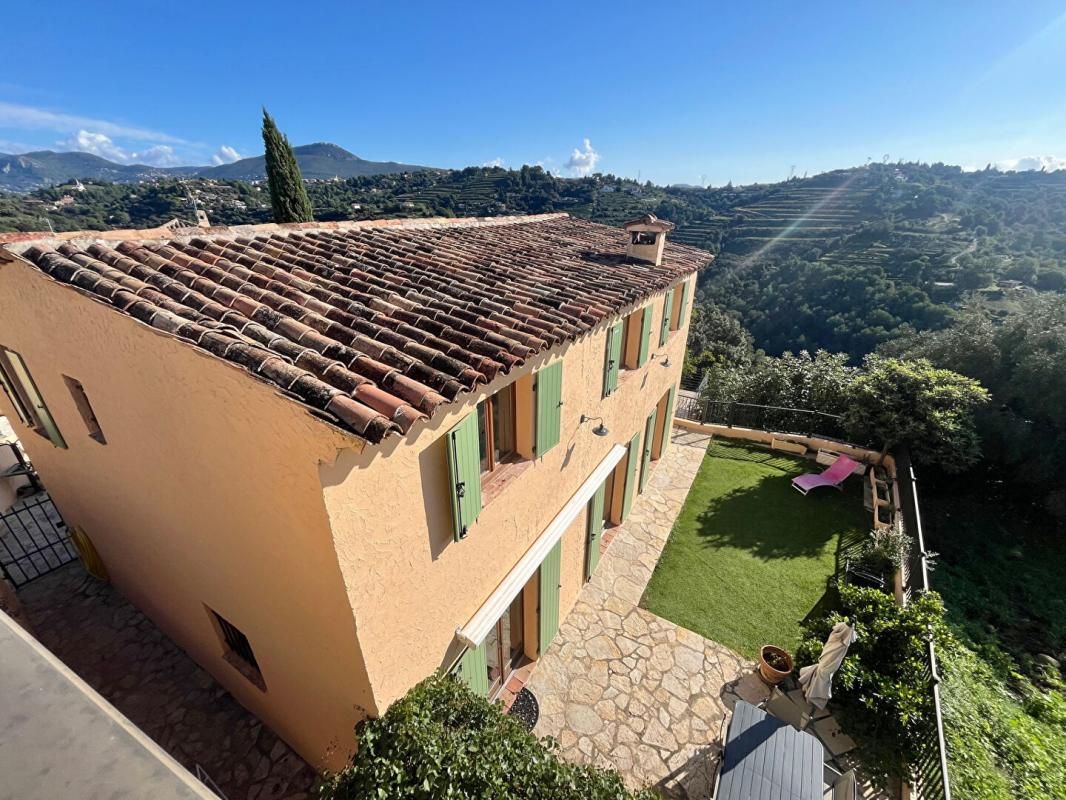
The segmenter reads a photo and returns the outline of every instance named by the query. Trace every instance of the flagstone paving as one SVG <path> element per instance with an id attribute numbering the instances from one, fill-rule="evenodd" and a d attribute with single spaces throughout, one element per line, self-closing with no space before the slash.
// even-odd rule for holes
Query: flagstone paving
<path id="1" fill-rule="evenodd" d="M 755 665 L 725 647 L 639 608 L 640 599 L 705 455 L 708 437 L 674 428 L 671 445 L 655 467 L 644 493 L 636 499 L 627 522 L 616 528 L 613 540 L 546 653 L 540 658 L 527 685 L 539 701 L 541 713 L 534 733 L 556 737 L 563 758 L 614 767 L 633 788 L 651 784 L 667 797 L 692 800 L 710 797 L 723 723 L 737 691 L 753 702 L 765 699 L 766 690 L 751 674 Z"/>
<path id="2" fill-rule="evenodd" d="M 192 772 L 201 767 L 228 800 L 305 800 L 311 796 L 318 774 L 270 730 L 237 703 L 234 698 L 113 587 L 90 577 L 76 561 L 28 584 L 18 591 L 18 598 L 30 622 L 33 634 L 52 652 L 158 744 Z"/>

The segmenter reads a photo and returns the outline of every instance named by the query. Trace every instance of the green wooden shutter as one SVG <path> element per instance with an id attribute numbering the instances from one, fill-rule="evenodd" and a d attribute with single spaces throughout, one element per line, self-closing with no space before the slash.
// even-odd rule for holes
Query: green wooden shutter
<path id="1" fill-rule="evenodd" d="M 55 447 L 66 449 L 67 445 L 54 420 L 25 363 L 20 354 L 9 350 L 4 352 L 12 369 L 14 379 L 22 390 L 24 396 L 29 402 L 31 416 L 35 418 L 35 423 L 32 427 L 40 429 L 51 441 Z"/>
<path id="2" fill-rule="evenodd" d="M 453 514 L 453 532 L 456 542 L 466 537 L 469 527 L 476 521 L 481 509 L 480 457 L 477 413 L 469 414 L 446 434 L 447 454 Z"/>
<path id="3" fill-rule="evenodd" d="M 541 457 L 560 442 L 561 424 L 561 396 L 562 362 L 558 361 L 541 369 L 536 376 L 536 421 L 535 456 Z"/>
<path id="4" fill-rule="evenodd" d="M 590 580 L 599 561 L 601 540 L 604 525 L 603 523 L 606 482 L 597 489 L 588 505 L 587 536 L 585 580 Z"/>
<path id="5" fill-rule="evenodd" d="M 562 543 L 560 539 L 545 558 L 540 567 L 539 595 L 540 599 L 539 626 L 539 654 L 543 655 L 558 631 L 561 579 L 561 547 Z"/>
<path id="6" fill-rule="evenodd" d="M 659 346 L 665 345 L 670 329 L 670 324 L 672 308 L 673 294 L 673 288 L 667 292 L 664 301 L 662 321 L 660 332 Z"/>
<path id="7" fill-rule="evenodd" d="M 647 362 L 650 350 L 650 342 L 652 315 L 653 311 L 651 305 L 647 305 L 643 310 L 641 325 L 641 333 L 640 346 L 638 354 L 637 367 L 643 366 Z"/>
<path id="8" fill-rule="evenodd" d="M 623 504 L 621 516 L 621 521 L 624 521 L 630 512 L 633 500 L 636 475 L 636 469 L 639 456 L 639 450 L 640 434 L 638 431 L 633 437 L 629 443 L 628 448 L 625 483 L 624 487 Z"/>
<path id="9" fill-rule="evenodd" d="M 4 352 L 0 349 L 0 387 L 8 397 L 12 405 L 15 409 L 18 417 L 23 424 L 28 427 L 33 427 L 35 423 L 23 397 L 16 389 L 13 382 L 14 378 L 8 379 L 7 374 L 7 368 L 4 362 Z"/>
<path id="10" fill-rule="evenodd" d="M 673 419 L 673 410 L 675 387 L 670 387 L 668 395 L 665 418 L 663 425 L 663 435 L 662 444 L 660 450 L 660 456 L 665 452 L 669 443 Z"/>
<path id="11" fill-rule="evenodd" d="M 603 397 L 607 397 L 614 392 L 617 387 L 621 360 L 623 331 L 623 322 L 618 322 L 607 330 L 603 387 Z"/>
<path id="12" fill-rule="evenodd" d="M 647 419 L 645 428 L 644 443 L 644 447 L 642 452 L 641 471 L 638 491 L 643 494 L 649 475 L 652 448 L 656 422 L 656 410 L 653 410 Z"/>
<path id="13" fill-rule="evenodd" d="M 679 315 L 677 324 L 679 329 L 684 325 L 687 305 L 689 286 L 689 282 L 687 280 L 681 284 L 681 296 L 679 308 Z"/>
<path id="14" fill-rule="evenodd" d="M 460 660 L 458 667 L 457 674 L 474 692 L 487 697 L 489 689 L 487 663 L 486 645 L 483 641 L 478 647 L 467 650 Z"/>

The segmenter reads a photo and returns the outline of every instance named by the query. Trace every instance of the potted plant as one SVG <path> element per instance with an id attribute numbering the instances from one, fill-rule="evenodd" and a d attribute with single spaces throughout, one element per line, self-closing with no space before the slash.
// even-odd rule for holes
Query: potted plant
<path id="1" fill-rule="evenodd" d="M 900 526 L 893 525 L 888 527 L 876 528 L 870 532 L 859 553 L 859 561 L 868 569 L 877 573 L 894 573 L 902 568 L 903 563 L 910 557 L 913 542 Z"/>
<path id="2" fill-rule="evenodd" d="M 765 645 L 760 648 L 759 657 L 759 674 L 763 681 L 772 686 L 779 684 L 790 675 L 793 669 L 793 660 L 790 654 L 783 649 L 773 645 Z"/>

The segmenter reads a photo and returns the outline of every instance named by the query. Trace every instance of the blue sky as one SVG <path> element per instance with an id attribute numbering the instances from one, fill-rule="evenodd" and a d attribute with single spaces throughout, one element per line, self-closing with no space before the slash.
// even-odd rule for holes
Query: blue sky
<path id="1" fill-rule="evenodd" d="M 0 77 L 0 152 L 77 148 L 118 160 L 157 163 L 207 163 L 260 152 L 259 109 L 266 105 L 295 144 L 330 140 L 365 158 L 442 166 L 539 163 L 564 176 L 595 170 L 662 182 L 714 183 L 783 179 L 791 171 L 812 173 L 888 157 L 979 166 L 995 161 L 1009 167 L 1024 158 L 1066 159 L 1066 9 L 1061 2 L 746 2 L 417 3 L 125 2 L 19 3 L 5 10 L 4 72 Z"/>

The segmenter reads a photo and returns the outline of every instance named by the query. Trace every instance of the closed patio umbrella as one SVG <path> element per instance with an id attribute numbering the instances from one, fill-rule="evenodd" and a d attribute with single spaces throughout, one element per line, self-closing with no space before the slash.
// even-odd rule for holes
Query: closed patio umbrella
<path id="1" fill-rule="evenodd" d="M 853 625 L 848 622 L 840 622 L 834 626 L 823 648 L 817 663 L 800 669 L 798 682 L 809 705 L 821 709 L 825 708 L 831 696 L 832 679 L 839 668 L 850 646 L 857 638 Z"/>

